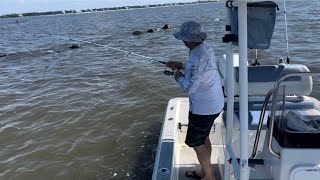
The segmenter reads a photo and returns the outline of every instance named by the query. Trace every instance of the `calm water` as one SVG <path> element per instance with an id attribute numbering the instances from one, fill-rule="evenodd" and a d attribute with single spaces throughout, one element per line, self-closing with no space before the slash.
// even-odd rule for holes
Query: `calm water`
<path id="1" fill-rule="evenodd" d="M 171 31 L 163 31 L 133 37 L 132 32 L 136 30 L 146 31 L 151 28 L 159 28 L 166 24 L 177 28 L 183 21 L 192 20 L 199 21 L 209 36 L 207 42 L 216 49 L 217 58 L 221 57 L 224 50 L 224 44 L 220 42 L 223 35 L 225 14 L 224 3 L 207 4 L 108 12 L 58 16 L 26 17 L 18 19 L 0 19 L 0 53 L 9 55 L 0 59 L 0 179 L 28 180 L 43 179 L 82 179 L 150 179 L 165 107 L 170 98 L 185 96 L 171 77 L 163 75 L 165 68 L 162 64 L 124 53 L 83 43 L 81 49 L 70 49 L 71 42 L 67 40 L 35 34 L 46 33 L 86 40 L 165 60 L 184 60 L 188 53 L 182 43 L 174 39 Z M 288 16 L 290 55 L 292 63 L 303 63 L 313 71 L 320 71 L 320 32 L 320 4 L 318 0 L 298 2 L 288 1 Z M 284 16 L 279 11 L 271 48 L 265 51 L 260 51 L 259 56 L 262 64 L 274 63 L 286 55 Z M 315 84 L 313 95 L 320 98 L 319 86 Z M 249 57 L 253 57 L 251 50 Z"/>

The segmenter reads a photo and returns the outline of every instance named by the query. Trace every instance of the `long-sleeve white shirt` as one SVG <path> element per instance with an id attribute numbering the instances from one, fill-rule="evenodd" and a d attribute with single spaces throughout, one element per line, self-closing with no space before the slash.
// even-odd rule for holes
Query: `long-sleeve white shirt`
<path id="1" fill-rule="evenodd" d="M 189 56 L 186 61 L 186 64 L 182 64 L 185 68 L 185 77 L 178 77 L 177 81 L 184 91 L 188 94 L 189 98 L 190 105 L 189 106 L 190 110 L 193 114 L 204 115 L 211 115 L 219 113 L 223 109 L 224 103 L 224 97 L 220 80 L 217 68 L 215 56 L 213 50 L 203 43 L 202 43 L 191 50 Z"/>

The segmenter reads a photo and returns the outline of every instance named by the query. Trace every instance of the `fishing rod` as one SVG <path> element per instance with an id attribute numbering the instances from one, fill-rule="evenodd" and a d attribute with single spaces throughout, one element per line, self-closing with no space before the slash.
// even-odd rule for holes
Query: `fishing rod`
<path id="1" fill-rule="evenodd" d="M 282 1 L 285 3 L 283 3 L 284 5 L 284 13 L 285 25 L 286 41 L 286 48 L 287 52 L 286 56 L 287 54 L 286 59 L 286 63 L 290 64 L 288 63 L 290 63 L 289 54 L 289 44 L 288 35 L 288 31 L 287 16 L 286 1 L 287 0 Z"/>
<path id="2" fill-rule="evenodd" d="M 35 36 L 38 35 L 43 35 L 47 36 L 54 37 L 66 40 L 73 41 L 82 42 L 95 45 L 97 46 L 122 52 L 127 53 L 127 57 L 129 55 L 133 55 L 147 59 L 152 61 L 156 61 L 162 64 L 168 64 L 164 61 L 160 60 L 150 57 L 135 53 L 121 49 L 109 46 L 103 44 L 97 43 L 90 41 L 83 40 L 69 37 L 63 36 L 54 35 L 50 34 L 35 34 Z M 174 74 L 174 71 L 165 70 L 164 73 L 165 74 L 169 76 Z"/>

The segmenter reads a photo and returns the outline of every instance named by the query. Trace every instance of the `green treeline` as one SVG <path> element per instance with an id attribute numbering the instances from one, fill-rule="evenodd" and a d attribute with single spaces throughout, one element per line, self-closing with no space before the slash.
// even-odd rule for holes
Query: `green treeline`
<path id="1" fill-rule="evenodd" d="M 70 10 L 58 11 L 40 12 L 36 12 L 22 13 L 20 14 L 16 13 L 4 15 L 0 16 L 0 18 L 12 18 L 16 17 L 33 16 L 53 15 L 64 14 L 72 14 L 86 12 L 98 12 L 105 11 L 120 10 L 131 9 L 144 8 L 155 7 L 168 6 L 181 5 L 192 4 L 201 3 L 216 2 L 220 0 L 209 0 L 207 1 L 203 1 L 184 3 L 176 3 L 158 4 L 152 5 L 134 6 L 125 6 L 121 7 L 103 8 L 86 9 L 82 10 Z"/>

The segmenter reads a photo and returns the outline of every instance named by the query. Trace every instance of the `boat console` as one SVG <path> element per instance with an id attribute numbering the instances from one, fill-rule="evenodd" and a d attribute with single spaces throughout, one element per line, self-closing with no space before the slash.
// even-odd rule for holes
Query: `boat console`
<path id="1" fill-rule="evenodd" d="M 320 102 L 316 99 L 309 96 L 311 92 L 305 95 L 306 91 L 299 91 L 301 88 L 292 89 L 298 91 L 294 93 L 300 96 L 293 96 L 285 91 L 279 93 L 280 86 L 282 82 L 280 80 L 275 88 L 274 96 L 272 102 L 271 113 L 269 113 L 267 135 L 265 139 L 264 146 L 261 154 L 264 160 L 264 165 L 267 173 L 271 175 L 276 180 L 288 179 L 293 180 L 300 180 L 304 179 L 313 180 L 319 179 L 320 173 L 319 161 L 320 153 L 320 144 L 318 140 L 320 136 L 320 110 L 319 106 Z M 295 102 L 292 107 L 292 104 L 289 99 L 294 97 L 302 102 Z M 307 73 L 300 73 L 301 77 L 312 77 Z M 313 89 L 309 86 L 305 86 L 306 89 Z M 302 85 L 296 84 L 297 87 Z"/>
<path id="2" fill-rule="evenodd" d="M 277 180 L 281 180 L 285 179 L 296 180 L 301 179 L 301 177 L 309 177 L 310 174 L 317 174 L 313 177 L 319 177 L 320 174 L 319 159 L 314 157 L 320 157 L 320 144 L 318 140 L 320 137 L 320 102 L 316 99 L 308 96 L 312 93 L 313 84 L 311 76 L 292 76 L 285 79 L 281 82 L 277 90 L 277 96 L 275 99 L 275 108 L 272 110 L 272 100 L 266 99 L 268 94 L 276 85 L 278 80 L 285 75 L 295 73 L 308 73 L 309 69 L 306 66 L 298 64 L 280 64 L 276 65 L 248 66 L 248 93 L 249 97 L 248 106 L 249 152 L 258 151 L 258 153 L 251 156 L 251 158 L 256 159 L 263 160 L 263 168 L 265 172 L 257 174 L 264 174 L 260 178 L 264 179 L 269 178 Z M 238 63 L 236 61 L 234 69 L 234 93 L 235 97 L 234 108 L 233 145 L 234 149 L 240 149 L 239 139 L 240 131 L 240 115 L 239 117 L 240 107 L 238 98 L 241 84 L 239 80 Z M 272 149 L 281 155 L 277 158 L 269 149 L 270 121 L 271 111 L 275 110 L 275 117 L 272 135 Z M 225 71 L 225 58 L 222 58 L 218 63 L 222 84 L 227 85 L 224 83 Z M 257 134 L 261 135 L 260 142 L 255 145 L 253 140 L 257 139 Z M 251 178 L 255 178 L 255 172 L 250 170 Z M 226 114 L 224 114 L 223 122 L 226 127 Z M 259 146 L 259 150 L 254 150 L 253 146 Z M 256 131 L 259 129 L 259 123 L 261 123 L 260 131 Z M 236 156 L 241 155 L 236 150 Z M 262 165 L 253 165 L 257 168 Z M 262 117 L 262 111 L 266 112 Z M 234 59 L 237 61 L 237 54 Z M 225 91 L 229 88 L 225 86 Z M 226 111 L 227 105 L 224 106 Z"/>

